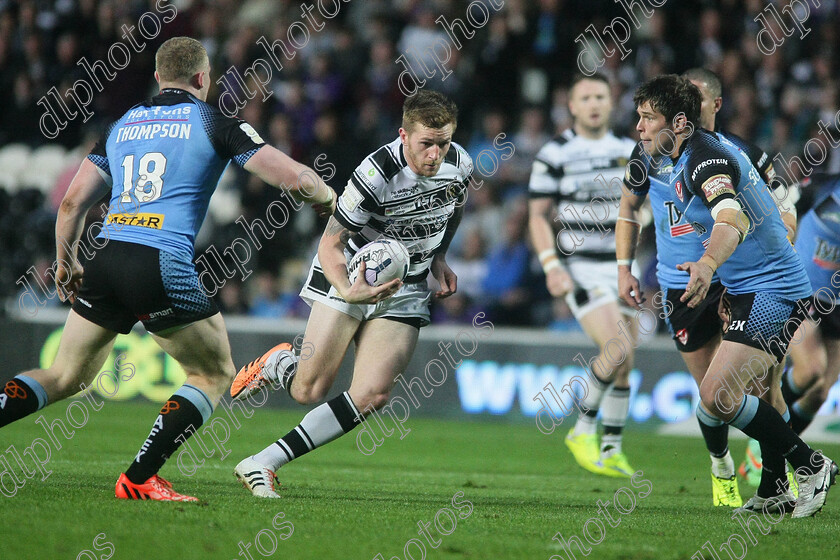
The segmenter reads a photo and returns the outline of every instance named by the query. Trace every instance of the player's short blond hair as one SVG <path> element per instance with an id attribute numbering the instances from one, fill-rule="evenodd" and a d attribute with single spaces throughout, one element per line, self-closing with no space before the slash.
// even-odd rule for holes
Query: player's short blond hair
<path id="1" fill-rule="evenodd" d="M 457 124 L 457 106 L 443 94 L 433 91 L 422 89 L 405 100 L 403 108 L 402 128 L 410 132 L 415 122 L 430 128 L 442 128 L 451 123 L 454 128 Z"/>
<path id="2" fill-rule="evenodd" d="M 196 74 L 204 69 L 209 63 L 207 52 L 200 42 L 190 37 L 173 37 L 164 42 L 157 50 L 155 59 L 156 63 L 156 70 L 162 82 L 187 82 Z"/>

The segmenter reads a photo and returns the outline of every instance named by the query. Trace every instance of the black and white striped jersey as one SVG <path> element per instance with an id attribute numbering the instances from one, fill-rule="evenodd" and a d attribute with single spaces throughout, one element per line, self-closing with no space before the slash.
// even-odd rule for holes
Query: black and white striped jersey
<path id="1" fill-rule="evenodd" d="M 366 157 L 353 173 L 338 201 L 334 217 L 342 226 L 355 233 L 347 247 L 352 254 L 367 243 L 382 237 L 398 240 L 405 245 L 411 255 L 411 261 L 406 282 L 418 282 L 426 277 L 433 257 L 443 239 L 447 224 L 457 206 L 466 202 L 468 184 L 473 170 L 473 161 L 464 148 L 453 142 L 437 174 L 433 177 L 419 176 L 410 169 L 403 152 L 402 141 L 398 138 Z"/>
<path id="2" fill-rule="evenodd" d="M 610 132 L 598 140 L 585 138 L 568 129 L 542 147 L 538 153 L 533 164 L 529 185 L 529 197 L 552 197 L 558 202 L 556 229 L 564 229 L 578 238 L 578 245 L 573 242 L 572 235 L 562 235 L 558 237 L 561 253 L 565 255 L 599 259 L 615 259 L 615 243 L 614 230 L 625 167 L 636 143 L 629 138 L 616 136 Z M 593 198 L 601 198 L 603 202 L 592 203 Z"/>

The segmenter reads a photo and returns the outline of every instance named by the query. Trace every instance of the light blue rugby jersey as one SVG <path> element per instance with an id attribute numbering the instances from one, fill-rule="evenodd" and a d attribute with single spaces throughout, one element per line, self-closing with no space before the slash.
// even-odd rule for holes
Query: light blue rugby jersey
<path id="1" fill-rule="evenodd" d="M 133 107 L 111 125 L 88 157 L 112 185 L 109 213 L 106 219 L 107 230 L 98 236 L 146 245 L 170 252 L 193 255 L 195 237 L 205 218 L 210 199 L 224 170 L 232 159 L 242 166 L 265 144 L 253 128 L 243 120 L 226 116 L 216 108 L 179 89 L 162 89 L 159 95 Z"/>
<path id="2" fill-rule="evenodd" d="M 786 237 L 787 231 L 767 186 L 747 156 L 734 144 L 711 132 L 698 128 L 684 144 L 670 174 L 670 194 L 676 208 L 692 226 L 704 248 L 708 245 L 714 222 L 709 208 L 728 197 L 738 200 L 750 219 L 751 227 L 745 239 L 717 271 L 722 284 L 734 295 L 758 292 L 773 294 L 793 301 L 809 296 L 811 289 L 804 266 Z"/>
<path id="3" fill-rule="evenodd" d="M 689 273 L 677 270 L 676 266 L 684 262 L 698 260 L 706 250 L 699 241 L 693 227 L 678 209 L 672 199 L 672 189 L 670 183 L 670 175 L 673 168 L 673 161 L 667 156 L 652 157 L 645 153 L 639 142 L 634 149 L 630 162 L 626 169 L 624 183 L 627 189 L 639 196 L 650 196 L 651 208 L 653 216 L 657 249 L 657 279 L 662 288 L 685 290 L 689 279 Z M 744 152 L 765 181 L 770 181 L 775 174 L 771 162 L 765 152 L 756 146 L 727 131 L 719 130 L 716 134 L 729 140 L 738 148 Z M 712 282 L 720 282 L 716 272 Z"/>
<path id="4" fill-rule="evenodd" d="M 670 174 L 673 167 L 673 161 L 666 156 L 652 157 L 646 154 L 640 144 L 637 144 L 626 169 L 624 183 L 627 189 L 637 196 L 649 196 L 654 223 L 657 252 L 657 277 L 660 287 L 670 289 L 685 289 L 689 278 L 688 273 L 677 270 L 676 266 L 687 261 L 696 261 L 703 255 L 704 248 L 698 239 L 691 224 L 686 221 L 671 199 L 670 190 Z"/>

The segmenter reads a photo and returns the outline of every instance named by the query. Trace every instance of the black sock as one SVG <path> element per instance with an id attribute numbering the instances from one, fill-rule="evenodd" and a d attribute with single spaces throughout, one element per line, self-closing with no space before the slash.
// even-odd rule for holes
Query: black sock
<path id="1" fill-rule="evenodd" d="M 46 396 L 42 387 L 39 384 L 37 389 L 32 387 L 24 380 L 17 377 L 8 381 L 0 392 L 0 428 L 37 411 L 40 408 L 39 389 L 42 394 L 43 401 L 46 401 Z"/>
<path id="2" fill-rule="evenodd" d="M 813 451 L 785 422 L 780 414 L 771 405 L 751 395 L 745 395 L 742 405 L 731 422 L 748 436 L 759 441 L 762 446 L 778 454 L 791 463 L 794 469 L 800 469 L 803 474 L 813 474 L 822 468 L 823 460 L 821 456 Z M 747 418 L 751 414 L 753 418 Z"/>
<path id="3" fill-rule="evenodd" d="M 709 453 L 716 457 L 721 457 L 725 456 L 728 449 L 728 425 L 724 423 L 718 426 L 710 426 L 704 423 L 698 417 L 698 423 Z"/>
<path id="4" fill-rule="evenodd" d="M 781 377 L 781 390 L 783 398 L 789 409 L 791 409 L 793 404 L 802 396 L 803 392 L 794 385 L 792 377 L 792 366 L 786 366 Z"/>
<path id="5" fill-rule="evenodd" d="M 788 485 L 785 468 L 785 460 L 778 452 L 770 448 L 765 444 L 760 444 L 762 456 L 762 470 L 760 483 L 757 492 L 758 497 L 767 498 L 776 496 L 786 490 Z"/>
<path id="6" fill-rule="evenodd" d="M 179 394 L 175 394 L 165 403 L 156 419 L 150 434 L 139 451 L 134 461 L 125 473 L 128 479 L 135 484 L 142 484 L 158 472 L 165 462 L 178 447 L 191 436 L 204 421 L 201 412 L 193 403 Z"/>
<path id="7" fill-rule="evenodd" d="M 359 424 L 359 414 L 348 393 L 345 392 L 314 409 L 307 414 L 299 425 L 275 443 L 282 450 L 288 460 L 283 460 L 277 465 L 272 465 L 275 469 L 282 465 L 311 451 L 353 430 Z"/>
<path id="8" fill-rule="evenodd" d="M 800 434 L 810 425 L 814 418 L 814 416 L 804 416 L 799 410 L 795 403 L 792 407 L 789 404 L 790 420 L 790 425 L 794 432 Z"/>

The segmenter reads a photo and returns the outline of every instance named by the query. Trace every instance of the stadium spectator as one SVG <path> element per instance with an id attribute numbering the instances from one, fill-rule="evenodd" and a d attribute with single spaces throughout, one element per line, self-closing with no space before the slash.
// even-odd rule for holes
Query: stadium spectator
<path id="1" fill-rule="evenodd" d="M 288 316 L 292 311 L 295 301 L 297 298 L 297 294 L 284 293 L 280 290 L 279 279 L 273 272 L 264 271 L 257 274 L 255 282 L 257 286 L 256 294 L 253 298 L 248 310 L 248 314 L 256 317 L 269 318 L 280 318 Z"/>
<path id="2" fill-rule="evenodd" d="M 632 26 L 626 59 L 614 52 L 601 69 L 614 81 L 615 132 L 633 135 L 632 91 L 639 81 L 662 72 L 680 71 L 704 61 L 718 72 L 729 100 L 721 116 L 736 135 L 754 139 L 770 154 L 801 155 L 818 118 L 832 126 L 838 107 L 836 75 L 840 67 L 840 35 L 836 31 L 837 3 L 813 9 L 805 25 L 811 30 L 804 38 L 797 33 L 787 38 L 771 57 L 757 50 L 758 16 L 766 6 L 759 2 L 718 1 L 703 3 L 667 3 L 646 17 L 636 8 L 641 26 Z M 464 19 L 463 3 L 448 1 L 427 3 L 370 1 L 341 3 L 341 9 L 291 60 L 280 54 L 283 70 L 274 69 L 270 87 L 274 93 L 252 125 L 266 139 L 279 118 L 290 126 L 289 155 L 303 159 L 313 152 L 313 127 L 321 113 L 330 112 L 359 151 L 366 153 L 388 141 L 404 98 L 395 81 L 403 67 L 394 62 L 399 56 L 425 52 L 437 40 L 452 41 L 437 18 Z M 599 31 L 616 17 L 629 18 L 618 2 L 544 1 L 507 0 L 470 39 L 455 29 L 460 45 L 446 66 L 454 72 L 445 80 L 431 79 L 426 86 L 442 90 L 463 106 L 456 140 L 467 143 L 482 132 L 477 113 L 501 106 L 506 128 L 525 119 L 534 105 L 550 117 L 552 135 L 571 126 L 566 109 L 570 76 L 583 43 L 575 42 L 591 23 Z M 109 46 L 124 40 L 121 25 L 137 26 L 138 18 L 154 4 L 147 1 L 86 0 L 78 2 L 0 2 L 0 84 L 0 146 L 21 141 L 35 147 L 50 141 L 74 150 L 82 140 L 82 119 L 74 119 L 52 140 L 40 133 L 39 122 L 45 106 L 37 104 L 54 86 L 61 95 L 80 77 L 88 79 L 78 60 L 101 61 L 109 67 Z M 140 53 L 132 51 L 130 63 L 109 82 L 97 71 L 104 91 L 94 91 L 93 118 L 83 125 L 101 128 L 124 112 L 140 92 L 154 93 L 151 76 L 153 50 L 169 35 L 192 35 L 207 48 L 216 79 L 233 66 L 241 75 L 258 58 L 268 56 L 256 39 L 287 42 L 288 25 L 300 18 L 299 7 L 288 2 L 235 3 L 227 2 L 175 2 L 178 13 Z M 505 190 L 520 177 L 513 161 L 513 177 L 498 173 L 495 188 Z M 835 148 L 819 170 L 840 171 L 840 150 Z M 18 287 L 0 284 L 0 297 L 11 297 Z M 496 191 L 489 203 L 497 209 L 506 196 Z M 769 17 L 770 30 L 784 36 L 774 17 Z M 240 95 L 242 86 L 230 78 L 231 87 Z M 306 234 L 314 239 L 318 232 L 312 227 Z M 208 100 L 215 104 L 221 87 Z M 295 251 L 302 258 L 306 243 Z M 0 238 L 0 251 L 9 240 Z"/>
<path id="3" fill-rule="evenodd" d="M 482 302 L 487 308 L 490 319 L 499 324 L 516 325 L 527 325 L 531 323 L 530 303 L 532 298 L 529 283 L 529 269 L 530 253 L 527 242 L 527 202 L 520 198 L 512 202 L 504 220 L 504 236 L 502 242 L 491 248 L 487 259 L 486 274 L 481 284 Z"/>

